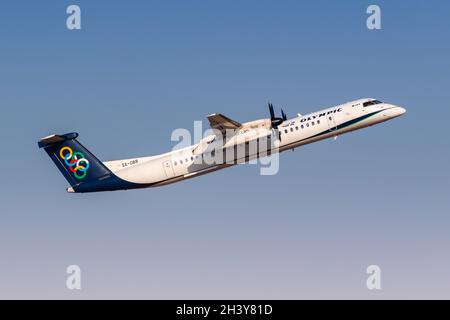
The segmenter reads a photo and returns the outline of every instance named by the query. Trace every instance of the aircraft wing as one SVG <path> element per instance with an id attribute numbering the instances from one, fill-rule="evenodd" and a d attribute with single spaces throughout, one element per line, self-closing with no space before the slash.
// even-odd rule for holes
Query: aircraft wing
<path id="1" fill-rule="evenodd" d="M 215 113 L 217 114 L 212 114 L 207 117 L 210 123 L 210 125 L 212 129 L 216 129 L 222 131 L 224 131 L 228 129 L 237 129 L 242 126 L 241 125 L 240 123 L 225 116 L 219 113 Z"/>

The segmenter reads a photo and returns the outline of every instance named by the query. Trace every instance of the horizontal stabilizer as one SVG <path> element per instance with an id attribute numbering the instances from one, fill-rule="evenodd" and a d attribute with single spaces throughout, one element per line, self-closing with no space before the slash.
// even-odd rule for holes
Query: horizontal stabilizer
<path id="1" fill-rule="evenodd" d="M 48 147 L 52 145 L 58 144 L 68 140 L 76 139 L 78 137 L 78 133 L 74 132 L 61 135 L 54 134 L 43 138 L 38 142 L 39 149 L 40 148 L 44 148 Z"/>

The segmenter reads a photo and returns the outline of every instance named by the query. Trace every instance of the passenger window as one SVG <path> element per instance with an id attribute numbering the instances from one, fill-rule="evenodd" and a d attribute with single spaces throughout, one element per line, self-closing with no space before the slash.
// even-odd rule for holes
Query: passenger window
<path id="1" fill-rule="evenodd" d="M 293 128 L 291 126 L 290 131 L 293 132 Z"/>
<path id="2" fill-rule="evenodd" d="M 306 126 L 309 127 L 309 123 L 306 123 Z"/>
<path id="3" fill-rule="evenodd" d="M 286 128 L 285 132 L 287 135 L 288 132 Z"/>
<path id="4" fill-rule="evenodd" d="M 297 131 L 299 129 L 297 125 L 295 128 Z"/>
<path id="5" fill-rule="evenodd" d="M 313 120 L 311 124 L 312 124 L 313 127 L 315 124 L 315 122 Z"/>

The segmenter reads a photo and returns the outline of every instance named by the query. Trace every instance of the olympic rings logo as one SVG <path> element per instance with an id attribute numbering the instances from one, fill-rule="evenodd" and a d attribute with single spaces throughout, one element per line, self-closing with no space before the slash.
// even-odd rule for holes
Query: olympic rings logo
<path id="1" fill-rule="evenodd" d="M 75 178 L 80 180 L 86 177 L 88 168 L 89 169 L 90 163 L 81 152 L 74 152 L 70 147 L 66 146 L 61 148 L 59 154 L 66 164 L 71 172 L 74 173 Z"/>

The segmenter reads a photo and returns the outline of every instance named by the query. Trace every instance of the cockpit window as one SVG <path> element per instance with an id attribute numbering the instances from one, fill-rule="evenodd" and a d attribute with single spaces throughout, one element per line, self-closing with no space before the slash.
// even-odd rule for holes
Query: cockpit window
<path id="1" fill-rule="evenodd" d="M 371 101 L 370 101 L 363 103 L 363 107 L 365 107 L 373 105 L 382 103 L 381 101 L 377 100 L 373 100 Z"/>

